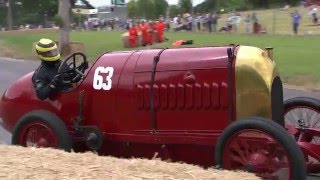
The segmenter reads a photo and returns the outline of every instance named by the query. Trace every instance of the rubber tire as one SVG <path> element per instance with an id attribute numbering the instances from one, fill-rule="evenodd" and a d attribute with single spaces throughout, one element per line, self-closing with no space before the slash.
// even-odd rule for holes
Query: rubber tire
<path id="1" fill-rule="evenodd" d="M 47 125 L 47 126 L 51 128 L 57 137 L 58 143 L 58 147 L 55 148 L 63 150 L 71 153 L 72 147 L 72 141 L 66 126 L 60 118 L 56 115 L 50 112 L 42 110 L 35 110 L 37 111 L 32 111 L 26 114 L 19 120 L 14 129 L 12 135 L 12 145 L 20 145 L 19 143 L 19 139 L 21 131 L 24 126 L 32 121 L 37 120 L 37 122 L 40 122 Z"/>
<path id="2" fill-rule="evenodd" d="M 284 104 L 284 112 L 285 114 L 286 110 L 297 106 L 305 106 L 310 107 L 314 109 L 319 111 L 320 113 L 320 100 L 318 99 L 313 98 L 309 97 L 295 97 L 297 98 L 292 98 L 285 101 Z"/>
<path id="3" fill-rule="evenodd" d="M 275 122 L 269 119 L 263 118 L 256 118 L 252 117 L 244 120 L 238 120 L 228 126 L 223 132 L 218 139 L 215 149 L 215 163 L 216 167 L 221 168 L 223 167 L 223 152 L 225 144 L 227 143 L 230 137 L 236 133 L 246 129 L 254 129 L 259 130 L 268 134 L 274 137 L 283 147 L 287 152 L 291 161 L 290 165 L 292 170 L 291 174 L 292 180 L 307 180 L 307 170 L 305 161 L 303 153 L 298 145 L 292 136 L 288 134 L 288 132 L 281 126 Z"/>

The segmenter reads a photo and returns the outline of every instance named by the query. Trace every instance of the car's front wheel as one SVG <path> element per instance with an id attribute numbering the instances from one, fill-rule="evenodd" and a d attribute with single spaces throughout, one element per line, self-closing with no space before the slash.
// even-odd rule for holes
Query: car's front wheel
<path id="1" fill-rule="evenodd" d="M 28 113 L 21 118 L 16 125 L 14 130 L 12 134 L 12 145 L 18 145 L 28 147 L 48 147 L 60 149 L 70 152 L 72 148 L 72 141 L 66 126 L 59 117 L 52 113 L 47 111 L 42 110 L 33 111 Z"/>
<path id="2" fill-rule="evenodd" d="M 236 121 L 227 127 L 220 136 L 216 145 L 215 152 L 215 162 L 218 167 L 231 170 L 245 170 L 256 174 L 264 179 L 302 180 L 306 179 L 307 173 L 305 161 L 302 151 L 295 141 L 283 127 L 269 119 L 259 118 L 248 118 L 250 119 Z"/>

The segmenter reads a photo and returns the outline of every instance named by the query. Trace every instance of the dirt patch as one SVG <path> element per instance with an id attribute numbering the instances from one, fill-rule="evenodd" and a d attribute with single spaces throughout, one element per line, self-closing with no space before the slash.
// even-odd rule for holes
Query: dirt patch
<path id="1" fill-rule="evenodd" d="M 239 179 L 244 180 L 252 180 L 261 179 L 254 175 L 244 172 L 223 171 L 212 169 L 205 170 L 197 166 L 177 163 L 170 163 L 158 160 L 132 159 L 120 159 L 106 156 L 104 157 L 98 156 L 92 153 L 86 153 L 82 154 L 78 153 L 67 153 L 62 151 L 51 149 L 43 149 L 27 148 L 12 146 L 0 146 L 0 179 L 22 179 L 26 180 L 37 179 L 117 179 L 182 179 L 206 179 L 229 180 Z"/>

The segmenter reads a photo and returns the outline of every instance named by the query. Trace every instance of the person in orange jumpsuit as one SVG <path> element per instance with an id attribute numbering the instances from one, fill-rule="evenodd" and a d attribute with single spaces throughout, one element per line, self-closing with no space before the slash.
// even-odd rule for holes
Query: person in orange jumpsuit
<path id="1" fill-rule="evenodd" d="M 139 21 L 136 26 L 138 32 L 140 32 L 141 31 L 140 26 L 141 28 L 141 23 Z"/>
<path id="2" fill-rule="evenodd" d="M 148 29 L 148 44 L 151 45 L 153 44 L 154 38 L 154 34 L 155 26 L 153 22 L 151 22 L 153 21 L 149 22 Z"/>
<path id="3" fill-rule="evenodd" d="M 139 28 L 141 32 L 142 38 L 142 45 L 145 46 L 147 45 L 149 41 L 148 38 L 148 26 L 143 20 L 140 25 L 140 28 Z"/>
<path id="4" fill-rule="evenodd" d="M 133 22 L 132 27 L 129 28 L 129 35 L 130 47 L 136 47 L 138 32 L 138 31 L 135 24 Z"/>
<path id="5" fill-rule="evenodd" d="M 158 33 L 158 38 L 159 42 L 163 42 L 164 40 L 164 36 L 163 38 L 164 34 L 165 26 L 162 20 L 160 20 L 159 23 L 158 23 L 156 28 Z"/>

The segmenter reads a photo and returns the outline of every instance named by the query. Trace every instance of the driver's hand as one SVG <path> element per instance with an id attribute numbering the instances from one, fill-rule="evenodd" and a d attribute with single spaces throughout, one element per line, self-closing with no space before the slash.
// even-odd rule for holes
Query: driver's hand
<path id="1" fill-rule="evenodd" d="M 81 71 L 83 71 L 84 74 L 84 72 L 89 66 L 88 62 L 86 62 L 82 64 L 77 68 Z"/>
<path id="2" fill-rule="evenodd" d="M 60 75 L 56 75 L 50 83 L 51 84 L 49 84 L 51 88 L 55 88 L 61 84 L 62 80 L 62 76 L 59 74 Z"/>

